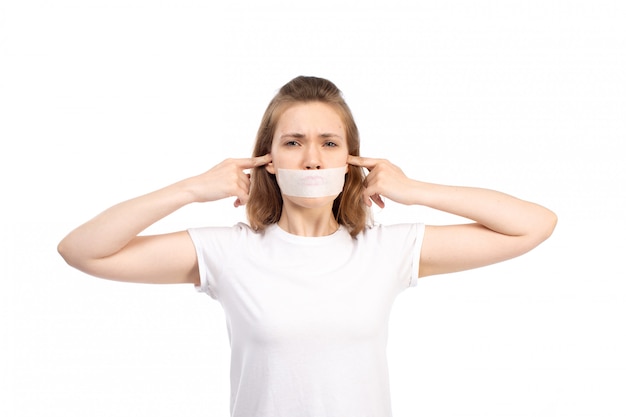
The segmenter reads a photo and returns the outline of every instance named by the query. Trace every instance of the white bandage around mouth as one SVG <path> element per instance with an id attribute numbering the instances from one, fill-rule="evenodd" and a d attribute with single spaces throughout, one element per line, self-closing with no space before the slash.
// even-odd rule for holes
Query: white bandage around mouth
<path id="1" fill-rule="evenodd" d="M 282 193 L 285 195 L 295 197 L 307 197 L 311 198 L 331 196 L 337 196 L 343 189 L 346 171 L 346 166 L 336 168 L 308 170 L 277 169 L 277 180 Z"/>

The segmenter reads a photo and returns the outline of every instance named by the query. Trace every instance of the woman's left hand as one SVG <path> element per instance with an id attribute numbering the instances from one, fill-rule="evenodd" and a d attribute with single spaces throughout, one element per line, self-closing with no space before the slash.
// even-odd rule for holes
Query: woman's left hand
<path id="1" fill-rule="evenodd" d="M 544 207 L 497 191 L 480 188 L 452 186 L 428 183 L 409 179 L 400 169 L 386 160 L 349 156 L 347 162 L 352 165 L 366 168 L 370 171 L 365 180 L 365 189 L 362 195 L 369 207 L 372 201 L 380 207 L 385 207 L 381 196 L 387 197 L 398 203 L 409 205 L 418 204 L 468 219 L 474 223 L 439 226 L 426 226 L 420 257 L 419 275 L 423 276 L 455 272 L 488 265 L 518 256 L 532 249 L 546 239 L 553 231 L 557 221 L 556 215 Z"/>
<path id="2" fill-rule="evenodd" d="M 373 201 L 379 207 L 384 208 L 385 203 L 382 197 L 388 198 L 398 203 L 409 205 L 415 203 L 411 197 L 412 193 L 415 189 L 416 182 L 407 177 L 400 168 L 385 159 L 368 158 L 349 155 L 347 161 L 348 164 L 366 168 L 369 172 L 365 179 L 364 183 L 365 189 L 363 193 L 363 198 L 366 205 L 371 207 Z"/>

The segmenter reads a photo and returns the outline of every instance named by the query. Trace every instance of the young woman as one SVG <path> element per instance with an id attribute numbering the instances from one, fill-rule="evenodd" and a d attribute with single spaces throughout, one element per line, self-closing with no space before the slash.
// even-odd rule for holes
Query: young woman
<path id="1" fill-rule="evenodd" d="M 556 224 L 556 215 L 542 206 L 491 190 L 426 183 L 406 177 L 399 168 L 386 160 L 360 157 L 358 131 L 350 111 L 337 87 L 325 79 L 299 76 L 281 88 L 264 113 L 252 158 L 228 159 L 204 173 L 112 207 L 74 230 L 58 245 L 59 252 L 69 264 L 89 274 L 115 280 L 151 283 L 189 283 L 221 302 L 227 318 L 231 347 L 231 415 L 239 417 L 355 416 L 390 417 L 391 411 L 385 350 L 389 312 L 396 294 L 416 283 L 418 277 L 467 270 L 506 260 L 527 252 L 549 237 Z M 189 203 L 213 201 L 235 196 L 235 206 L 246 205 L 249 223 L 229 227 L 192 229 L 169 234 L 150 236 L 138 235 L 147 227 Z M 383 197 L 405 205 L 423 205 L 470 219 L 465 225 L 431 226 L 421 224 L 375 225 L 369 220 L 370 205 L 384 206 Z"/>

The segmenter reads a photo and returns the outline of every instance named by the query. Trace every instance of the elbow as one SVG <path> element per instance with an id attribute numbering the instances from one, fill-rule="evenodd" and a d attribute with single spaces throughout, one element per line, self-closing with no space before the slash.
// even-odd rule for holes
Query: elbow
<path id="1" fill-rule="evenodd" d="M 73 266 L 74 266 L 74 262 L 72 260 L 71 252 L 65 239 L 64 238 L 57 246 L 57 251 L 58 253 L 68 265 Z"/>
<path id="2" fill-rule="evenodd" d="M 82 269 L 80 256 L 78 256 L 78 251 L 66 237 L 57 246 L 57 251 L 59 254 L 68 265 L 78 269 Z"/>
<path id="3" fill-rule="evenodd" d="M 532 250 L 544 242 L 551 236 L 557 225 L 558 219 L 555 213 L 547 209 L 543 209 L 542 215 L 527 219 L 528 228 L 526 232 L 516 236 L 518 239 L 518 247 L 519 251 L 516 256 L 523 254 Z"/>
<path id="4" fill-rule="evenodd" d="M 545 232 L 546 232 L 545 236 L 545 240 L 546 239 L 552 235 L 552 234 L 555 229 L 558 222 L 558 216 L 553 212 L 549 210 L 546 211 L 548 211 Z"/>
<path id="5" fill-rule="evenodd" d="M 540 221 L 537 222 L 536 235 L 537 242 L 536 243 L 537 245 L 548 239 L 553 233 L 555 229 L 558 222 L 558 218 L 555 213 L 548 209 L 544 209 L 544 212 L 542 216 Z"/>

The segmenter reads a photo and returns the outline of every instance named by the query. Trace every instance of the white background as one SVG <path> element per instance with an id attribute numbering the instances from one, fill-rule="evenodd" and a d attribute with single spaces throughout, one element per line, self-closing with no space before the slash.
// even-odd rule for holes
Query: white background
<path id="1" fill-rule="evenodd" d="M 227 157 L 248 157 L 264 107 L 281 85 L 300 74 L 328 77 L 343 90 L 362 132 L 362 155 L 388 158 L 412 177 L 426 181 L 493 188 L 543 204 L 560 215 L 555 235 L 531 253 L 508 262 L 469 272 L 427 278 L 398 298 L 392 317 L 389 352 L 395 416 L 626 416 L 626 291 L 624 259 L 625 161 L 619 146 L 626 137 L 626 3 L 618 1 L 488 1 L 347 2 L 235 1 L 225 4 L 203 1 L 78 0 L 0 2 L 0 211 L 0 416 L 228 416 L 228 340 L 220 305 L 191 287 L 124 284 L 91 278 L 65 265 L 55 247 L 67 232 L 109 206 L 203 171 Z M 230 225 L 245 218 L 229 201 L 186 207 L 148 230 L 158 232 L 208 225 Z M 442 223 L 458 220 L 426 209 L 392 205 L 375 215 L 383 223 L 407 221 Z"/>

